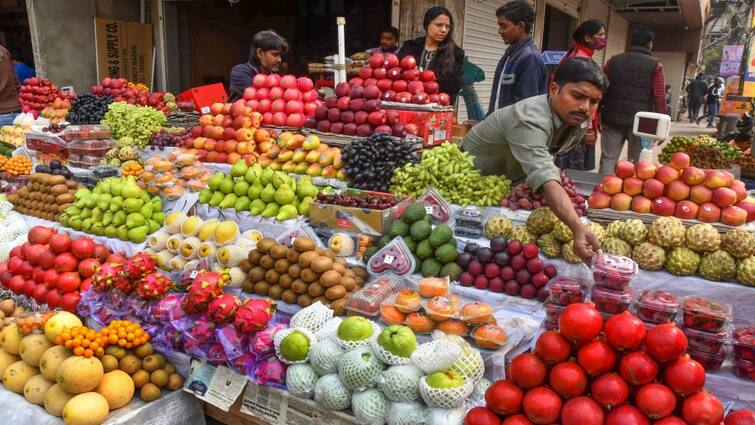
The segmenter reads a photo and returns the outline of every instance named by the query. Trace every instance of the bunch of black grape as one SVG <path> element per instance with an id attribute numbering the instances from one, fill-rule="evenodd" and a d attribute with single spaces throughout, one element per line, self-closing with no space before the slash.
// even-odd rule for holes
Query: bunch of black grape
<path id="1" fill-rule="evenodd" d="M 153 135 L 150 144 L 150 149 L 154 151 L 157 149 L 162 150 L 166 147 L 181 147 L 185 138 L 189 134 L 189 130 L 185 129 L 181 129 L 177 131 L 171 131 L 164 129 L 162 129 Z"/>
<path id="2" fill-rule="evenodd" d="M 79 94 L 72 103 L 66 119 L 72 124 L 99 124 L 108 110 L 108 105 L 113 102 L 112 97 L 108 96 L 98 97 L 92 94 Z"/>
<path id="3" fill-rule="evenodd" d="M 388 192 L 391 178 L 395 169 L 409 163 L 417 163 L 419 160 L 414 151 L 412 144 L 400 138 L 392 136 L 388 133 L 379 132 L 373 134 L 366 138 L 355 139 L 348 147 L 342 149 L 342 154 L 341 158 L 345 165 L 343 172 L 350 180 L 350 187 L 366 190 Z"/>

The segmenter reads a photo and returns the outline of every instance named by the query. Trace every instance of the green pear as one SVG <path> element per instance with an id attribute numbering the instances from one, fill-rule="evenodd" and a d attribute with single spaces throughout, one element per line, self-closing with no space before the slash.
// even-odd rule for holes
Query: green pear
<path id="1" fill-rule="evenodd" d="M 247 196 L 252 200 L 258 199 L 264 187 L 260 184 L 259 180 L 257 180 L 250 186 L 248 191 L 247 192 Z"/>
<path id="2" fill-rule="evenodd" d="M 153 207 L 151 203 L 146 203 L 139 209 L 139 213 L 147 219 L 152 218 L 153 214 Z"/>
<path id="3" fill-rule="evenodd" d="M 141 243 L 145 241 L 146 237 L 149 227 L 145 225 L 130 229 L 127 233 L 127 239 L 132 242 L 137 243 Z"/>
<path id="4" fill-rule="evenodd" d="M 296 196 L 294 192 L 289 185 L 284 183 L 278 189 L 274 195 L 274 201 L 280 205 L 285 205 L 289 204 L 293 202 Z"/>
<path id="5" fill-rule="evenodd" d="M 241 179 L 239 179 L 235 184 L 234 186 L 233 193 L 240 197 L 241 196 L 245 196 L 248 192 L 248 190 L 250 186 L 245 180 Z"/>
<path id="6" fill-rule="evenodd" d="M 224 178 L 224 174 L 220 172 L 216 172 L 208 181 L 207 184 L 210 190 L 216 191 L 220 189 L 220 183 L 222 182 Z"/>
<path id="7" fill-rule="evenodd" d="M 276 191 L 271 183 L 268 183 L 265 187 L 261 192 L 260 195 L 260 199 L 266 203 L 269 203 L 274 201 Z"/>
<path id="8" fill-rule="evenodd" d="M 165 219 L 165 213 L 161 211 L 153 213 L 152 220 L 156 221 L 157 222 L 161 225 L 164 223 Z"/>
<path id="9" fill-rule="evenodd" d="M 96 223 L 92 225 L 90 230 L 92 234 L 96 235 L 97 236 L 103 236 L 104 234 L 104 225 L 101 223 Z"/>
<path id="10" fill-rule="evenodd" d="M 90 233 L 90 230 L 92 225 L 91 218 L 85 218 L 87 219 L 83 219 L 81 225 L 81 230 L 86 233 Z"/>
<path id="11" fill-rule="evenodd" d="M 298 210 L 299 214 L 303 216 L 307 216 L 310 208 L 310 206 L 313 200 L 311 197 L 304 197 L 299 203 Z"/>
<path id="12" fill-rule="evenodd" d="M 112 225 L 109 225 L 105 227 L 104 231 L 104 235 L 109 238 L 113 238 L 117 237 L 118 233 L 118 230 L 116 226 Z"/>
<path id="13" fill-rule="evenodd" d="M 220 189 L 224 194 L 228 194 L 233 192 L 234 184 L 234 182 L 232 178 L 228 175 L 224 177 L 224 178 L 220 184 Z"/>
<path id="14" fill-rule="evenodd" d="M 124 225 L 123 225 L 118 228 L 118 235 L 117 237 L 122 240 L 127 241 L 128 239 L 128 233 L 130 229 Z"/>
<path id="15" fill-rule="evenodd" d="M 67 210 L 63 211 L 69 215 L 69 216 L 76 215 L 80 214 L 81 211 L 82 210 L 74 205 L 72 205 L 65 209 Z"/>
<path id="16" fill-rule="evenodd" d="M 82 220 L 85 219 L 91 218 L 92 213 L 92 209 L 90 208 L 86 208 L 82 210 L 80 215 L 79 215 Z"/>
<path id="17" fill-rule="evenodd" d="M 132 213 L 127 216 L 126 222 L 126 226 L 130 229 L 132 229 L 136 227 L 143 226 L 146 222 L 146 221 L 145 217 L 138 213 Z"/>
<path id="18" fill-rule="evenodd" d="M 257 181 L 257 174 L 255 173 L 254 166 L 250 167 L 249 166 L 244 176 L 244 180 L 251 185 L 252 184 L 256 181 Z"/>
<path id="19" fill-rule="evenodd" d="M 162 211 L 162 199 L 158 196 L 154 196 L 150 202 L 152 204 L 153 212 L 158 211 Z"/>
<path id="20" fill-rule="evenodd" d="M 248 210 L 251 203 L 251 200 L 246 196 L 239 196 L 233 207 L 235 209 L 238 211 L 246 211 Z"/>
<path id="21" fill-rule="evenodd" d="M 250 168 L 253 172 L 254 177 L 254 181 L 259 180 L 264 172 L 264 168 L 258 163 L 254 163 Z"/>
<path id="22" fill-rule="evenodd" d="M 143 191 L 138 186 L 133 176 L 128 176 L 124 184 L 120 194 L 122 196 L 125 198 L 139 198 Z"/>
<path id="23" fill-rule="evenodd" d="M 298 212 L 296 206 L 290 205 L 285 205 L 281 206 L 277 215 L 276 216 L 276 220 L 280 221 L 284 221 L 292 219 L 298 217 Z"/>
<path id="24" fill-rule="evenodd" d="M 119 211 L 115 213 L 114 212 L 113 220 L 112 224 L 117 227 L 125 224 L 127 217 L 128 214 L 124 211 Z"/>
<path id="25" fill-rule="evenodd" d="M 111 200 L 109 206 L 109 210 L 114 213 L 121 210 L 122 209 L 123 199 L 121 196 L 114 196 Z"/>
<path id="26" fill-rule="evenodd" d="M 225 196 L 226 195 L 222 192 L 219 191 L 214 193 L 213 194 L 209 201 L 209 205 L 213 207 L 214 207 L 218 206 Z"/>
<path id="27" fill-rule="evenodd" d="M 229 208 L 233 207 L 235 203 L 238 198 L 234 193 L 228 193 L 220 203 L 218 206 L 223 209 Z"/>
<path id="28" fill-rule="evenodd" d="M 198 202 L 202 204 L 207 204 L 212 196 L 213 193 L 211 189 L 207 188 L 200 191 L 198 198 Z"/>
<path id="29" fill-rule="evenodd" d="M 98 197 L 97 206 L 100 210 L 105 211 L 109 209 L 110 201 L 112 200 L 113 196 L 106 192 L 101 194 Z"/>
<path id="30" fill-rule="evenodd" d="M 82 219 L 79 217 L 71 217 L 69 221 L 69 225 L 72 229 L 76 230 L 80 230 L 81 228 Z"/>
<path id="31" fill-rule="evenodd" d="M 123 201 L 122 208 L 126 213 L 133 213 L 139 211 L 142 206 L 144 205 L 144 201 L 140 199 L 134 198 L 128 198 Z"/>
<path id="32" fill-rule="evenodd" d="M 121 180 L 120 180 L 112 182 L 110 188 L 111 188 L 110 193 L 114 196 L 123 196 L 122 194 L 122 190 L 124 187 L 124 182 Z"/>
<path id="33" fill-rule="evenodd" d="M 98 208 L 93 208 L 91 218 L 93 223 L 100 223 L 102 220 L 103 215 L 102 211 Z"/>
<path id="34" fill-rule="evenodd" d="M 91 192 L 89 189 L 85 188 L 80 188 L 75 192 L 74 197 L 77 200 L 81 199 L 85 196 L 91 194 Z"/>
<path id="35" fill-rule="evenodd" d="M 245 175 L 248 170 L 248 167 L 244 159 L 240 159 L 236 161 L 236 162 L 231 168 L 231 175 L 235 177 L 240 177 Z"/>
<path id="36" fill-rule="evenodd" d="M 272 178 L 272 181 L 273 185 L 276 189 L 278 188 L 282 185 L 288 183 L 289 176 L 286 174 L 282 172 L 275 172 Z"/>
<path id="37" fill-rule="evenodd" d="M 144 203 L 148 203 L 151 202 L 151 199 L 149 195 L 146 191 L 142 191 L 139 196 L 139 200 L 140 198 Z"/>
<path id="38" fill-rule="evenodd" d="M 275 171 L 270 168 L 265 168 L 262 173 L 260 178 L 262 186 L 266 186 L 271 183 L 272 183 L 272 179 L 275 173 Z"/>
<path id="39" fill-rule="evenodd" d="M 85 208 L 86 206 L 86 202 L 84 198 L 78 200 L 73 204 L 78 208 Z"/>
<path id="40" fill-rule="evenodd" d="M 69 222 L 69 216 L 68 214 L 64 212 L 58 217 L 58 221 L 60 222 L 62 226 L 66 227 L 70 227 L 68 226 Z"/>
<path id="41" fill-rule="evenodd" d="M 91 208 L 89 209 L 96 207 L 97 200 L 99 195 L 97 194 L 92 193 L 83 198 L 86 208 Z"/>
<path id="42" fill-rule="evenodd" d="M 113 221 L 114 213 L 110 211 L 107 211 L 103 214 L 102 219 L 102 223 L 105 227 L 106 226 L 110 225 Z"/>
<path id="43" fill-rule="evenodd" d="M 263 217 L 267 218 L 276 216 L 279 210 L 279 205 L 273 202 L 270 203 L 265 206 L 265 209 L 259 214 Z"/>
<path id="44" fill-rule="evenodd" d="M 160 229 L 161 225 L 161 224 L 154 220 L 150 219 L 146 221 L 149 229 L 148 233 L 150 234 L 155 232 Z"/>
<path id="45" fill-rule="evenodd" d="M 250 207 L 250 213 L 253 215 L 258 215 L 264 210 L 266 206 L 265 202 L 260 199 L 256 199 L 251 202 Z"/>
<path id="46" fill-rule="evenodd" d="M 93 194 L 98 194 L 102 193 L 102 190 L 100 185 L 97 185 L 92 191 Z"/>
<path id="47" fill-rule="evenodd" d="M 111 191 L 111 187 L 112 181 L 109 179 L 105 179 L 99 184 L 98 185 L 100 189 L 102 194 L 107 194 L 112 196 Z"/>

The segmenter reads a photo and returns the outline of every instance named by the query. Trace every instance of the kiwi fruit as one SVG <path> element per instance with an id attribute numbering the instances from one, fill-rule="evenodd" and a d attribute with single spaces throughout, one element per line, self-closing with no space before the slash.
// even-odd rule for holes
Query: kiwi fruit
<path id="1" fill-rule="evenodd" d="M 161 392 L 159 387 L 151 383 L 147 383 L 141 387 L 140 393 L 140 397 L 146 402 L 154 401 L 160 397 Z"/>
<path id="2" fill-rule="evenodd" d="M 130 375 L 136 372 L 142 368 L 142 361 L 137 357 L 131 354 L 129 354 L 120 359 L 119 365 L 119 369 L 129 374 Z"/>
<path id="3" fill-rule="evenodd" d="M 332 269 L 333 262 L 330 258 L 322 256 L 312 261 L 310 266 L 312 270 L 318 273 L 323 273 L 327 271 Z"/>
<path id="4" fill-rule="evenodd" d="M 346 266 L 346 262 L 344 258 L 340 257 L 336 257 L 334 260 L 334 264 L 339 264 L 345 266 Z"/>
<path id="5" fill-rule="evenodd" d="M 258 281 L 258 282 L 254 284 L 254 292 L 258 295 L 266 296 L 268 293 L 271 286 L 271 284 L 265 281 Z"/>
<path id="6" fill-rule="evenodd" d="M 251 263 L 248 259 L 243 259 L 243 260 L 239 262 L 238 267 L 239 267 L 245 272 L 243 273 L 248 273 L 253 267 Z"/>
<path id="7" fill-rule="evenodd" d="M 286 274 L 291 264 L 287 259 L 283 258 L 276 261 L 274 267 L 275 271 L 276 271 L 280 274 Z"/>
<path id="8" fill-rule="evenodd" d="M 164 357 L 160 354 L 153 354 L 148 356 L 143 359 L 142 364 L 143 369 L 149 372 L 152 372 L 156 370 L 160 369 L 165 365 L 165 361 Z"/>
<path id="9" fill-rule="evenodd" d="M 357 267 L 350 269 L 353 270 L 356 275 L 364 280 L 365 279 L 367 279 L 368 275 L 368 274 L 367 270 L 363 267 Z"/>
<path id="10" fill-rule="evenodd" d="M 325 305 L 327 305 L 331 302 L 324 297 L 324 295 L 313 299 L 313 303 L 319 302 Z"/>
<path id="11" fill-rule="evenodd" d="M 340 284 L 348 291 L 352 291 L 356 289 L 356 280 L 353 278 L 349 277 L 345 277 L 340 280 Z"/>
<path id="12" fill-rule="evenodd" d="M 158 369 L 153 371 L 150 375 L 150 382 L 160 388 L 162 388 L 167 384 L 169 376 L 163 369 Z"/>
<path id="13" fill-rule="evenodd" d="M 288 274 L 288 275 L 294 278 L 299 278 L 301 274 L 302 268 L 303 267 L 298 264 L 293 264 L 289 267 Z"/>
<path id="14" fill-rule="evenodd" d="M 331 287 L 340 283 L 342 277 L 340 273 L 334 270 L 328 270 L 321 275 L 319 281 L 324 287 Z"/>
<path id="15" fill-rule="evenodd" d="M 307 294 L 302 294 L 297 297 L 297 303 L 300 307 L 305 308 L 309 306 L 312 302 L 312 297 Z"/>
<path id="16" fill-rule="evenodd" d="M 284 289 L 286 289 L 290 288 L 295 279 L 291 276 L 287 274 L 286 274 L 279 276 L 278 285 L 280 286 Z"/>
<path id="17" fill-rule="evenodd" d="M 299 265 L 304 268 L 310 267 L 311 262 L 318 258 L 319 258 L 319 256 L 316 252 L 310 251 L 303 253 L 299 256 L 298 261 Z"/>
<path id="18" fill-rule="evenodd" d="M 308 288 L 307 293 L 314 298 L 322 296 L 325 292 L 325 288 L 320 284 L 316 282 L 315 283 L 311 283 Z"/>
<path id="19" fill-rule="evenodd" d="M 345 288 L 341 285 L 336 285 L 327 289 L 325 293 L 325 297 L 330 300 L 335 300 L 343 298 L 347 292 Z"/>
<path id="20" fill-rule="evenodd" d="M 260 260 L 264 254 L 263 254 L 257 249 L 255 249 L 250 251 L 247 258 L 252 265 L 256 266 L 260 264 Z"/>
<path id="21" fill-rule="evenodd" d="M 258 242 L 257 245 L 257 250 L 262 254 L 268 254 L 268 253 L 273 247 L 278 245 L 277 241 L 273 239 L 269 238 L 264 238 Z"/>
<path id="22" fill-rule="evenodd" d="M 172 374 L 176 373 L 176 369 L 175 366 L 170 363 L 166 363 L 163 368 L 169 375 Z"/>
<path id="23" fill-rule="evenodd" d="M 184 381 L 182 377 L 174 372 L 169 375 L 168 381 L 165 388 L 171 391 L 181 389 L 184 385 Z"/>
<path id="24" fill-rule="evenodd" d="M 253 281 L 253 282 L 257 282 L 263 280 L 266 272 L 268 270 L 260 266 L 257 266 L 249 271 L 249 279 Z"/>
<path id="25" fill-rule="evenodd" d="M 362 287 L 364 284 L 364 279 L 358 276 L 355 279 L 354 277 L 357 286 L 360 287 Z"/>
<path id="26" fill-rule="evenodd" d="M 300 253 L 295 250 L 291 249 L 290 248 L 286 255 L 286 259 L 290 262 L 293 263 L 297 263 Z"/>
<path id="27" fill-rule="evenodd" d="M 269 296 L 274 299 L 280 299 L 282 294 L 285 289 L 280 285 L 276 284 L 276 285 L 271 286 L 268 291 L 268 296 Z"/>
<path id="28" fill-rule="evenodd" d="M 314 250 L 316 246 L 314 242 L 310 238 L 298 238 L 294 240 L 294 249 L 300 253 L 303 253 Z"/>
<path id="29" fill-rule="evenodd" d="M 265 273 L 264 280 L 271 284 L 275 284 L 278 282 L 280 275 L 276 270 L 272 269 L 270 269 Z"/>
<path id="30" fill-rule="evenodd" d="M 340 316 L 345 315 L 346 311 L 345 305 L 346 305 L 347 298 L 341 298 L 330 303 L 330 307 L 334 312 L 335 316 Z"/>
<path id="31" fill-rule="evenodd" d="M 119 365 L 118 361 L 114 356 L 110 355 L 105 355 L 100 359 L 103 366 L 103 369 L 105 373 L 118 369 Z"/>
<path id="32" fill-rule="evenodd" d="M 307 293 L 308 289 L 308 285 L 304 282 L 300 280 L 295 280 L 297 281 L 293 282 L 290 289 L 294 291 L 297 294 L 302 294 Z"/>
<path id="33" fill-rule="evenodd" d="M 288 289 L 283 292 L 281 299 L 286 303 L 291 304 L 295 304 L 298 296 L 293 290 L 289 289 Z"/>
<path id="34" fill-rule="evenodd" d="M 277 245 L 271 249 L 269 253 L 273 258 L 277 260 L 286 258 L 286 255 L 289 249 L 282 245 Z"/>
<path id="35" fill-rule="evenodd" d="M 242 291 L 248 293 L 253 293 L 254 291 L 254 282 L 251 280 L 247 278 L 242 284 Z"/>
<path id="36" fill-rule="evenodd" d="M 145 370 L 140 370 L 131 375 L 132 380 L 136 388 L 140 388 L 149 383 L 150 379 L 150 373 Z"/>
<path id="37" fill-rule="evenodd" d="M 346 273 L 347 269 L 343 264 L 338 263 L 334 263 L 332 267 L 332 270 L 336 271 L 342 275 Z"/>
<path id="38" fill-rule="evenodd" d="M 320 275 L 316 273 L 311 269 L 304 269 L 301 273 L 300 279 L 307 283 L 311 283 L 316 281 L 319 279 Z"/>
<path id="39" fill-rule="evenodd" d="M 133 352 L 136 356 L 140 358 L 144 358 L 153 354 L 154 353 L 154 349 L 151 343 L 147 342 L 134 349 Z"/>
<path id="40" fill-rule="evenodd" d="M 272 256 L 268 255 L 264 255 L 260 260 L 260 266 L 267 270 L 273 269 L 274 268 L 275 260 Z"/>

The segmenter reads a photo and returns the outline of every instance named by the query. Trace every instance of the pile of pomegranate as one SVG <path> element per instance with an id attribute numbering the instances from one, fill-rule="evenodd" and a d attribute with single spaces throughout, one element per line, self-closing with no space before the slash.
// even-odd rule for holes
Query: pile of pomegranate
<path id="1" fill-rule="evenodd" d="M 603 322 L 600 314 L 591 303 L 576 303 L 566 307 L 559 319 L 559 331 L 545 331 L 536 342 L 535 350 L 515 357 L 509 367 L 506 380 L 497 381 L 487 389 L 485 396 L 487 406 L 471 409 L 464 423 L 468 425 L 515 425 L 536 424 L 587 425 L 648 425 L 652 423 L 658 425 L 720 425 L 724 417 L 724 407 L 718 399 L 704 389 L 706 378 L 704 367 L 687 355 L 687 338 L 677 326 L 671 323 L 656 325 L 648 330 L 640 319 L 628 312 L 621 313 Z M 730 422 L 734 424 L 753 422 Z"/>

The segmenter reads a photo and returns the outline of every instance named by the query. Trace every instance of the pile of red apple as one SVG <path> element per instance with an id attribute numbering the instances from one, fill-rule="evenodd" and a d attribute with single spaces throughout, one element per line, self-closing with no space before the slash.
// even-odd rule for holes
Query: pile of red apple
<path id="1" fill-rule="evenodd" d="M 292 75 L 281 76 L 277 74 L 257 74 L 253 79 L 251 87 L 246 88 L 243 94 L 243 99 L 252 110 L 262 114 L 262 125 L 286 126 L 299 128 L 303 126 L 307 116 L 313 115 L 315 110 L 321 103 L 318 92 L 313 89 L 314 85 L 311 79 L 307 77 L 296 77 Z"/>
<path id="2" fill-rule="evenodd" d="M 126 259 L 121 255 L 114 254 L 104 245 L 96 243 L 90 238 L 84 237 L 73 239 L 68 233 L 58 232 L 54 229 L 42 226 L 35 226 L 28 231 L 28 242 L 11 249 L 8 262 L 0 262 L 0 285 L 19 295 L 24 295 L 40 304 L 47 304 L 51 309 L 60 308 L 75 314 L 80 298 L 80 294 L 91 286 L 91 277 L 103 262 L 122 262 Z"/>
<path id="3" fill-rule="evenodd" d="M 499 380 L 488 388 L 485 395 L 486 406 L 471 409 L 464 424 L 491 425 L 535 424 L 588 425 L 648 425 L 652 422 L 657 425 L 720 425 L 724 417 L 724 408 L 720 400 L 705 390 L 706 373 L 702 365 L 687 355 L 687 337 L 674 323 L 660 324 L 648 330 L 640 319 L 627 312 L 612 317 L 603 323 L 600 313 L 590 303 L 576 303 L 566 307 L 559 319 L 559 331 L 545 331 L 536 342 L 534 351 L 514 357 L 509 367 L 506 380 Z"/>
<path id="4" fill-rule="evenodd" d="M 154 92 L 150 93 L 139 89 L 124 78 L 113 78 L 105 77 L 99 85 L 92 86 L 91 93 L 97 96 L 111 96 L 114 102 L 125 102 L 141 106 L 148 106 L 161 111 L 168 116 L 171 111 L 165 99 L 166 92 Z"/>
<path id="5" fill-rule="evenodd" d="M 519 240 L 508 241 L 502 237 L 497 237 L 491 240 L 489 248 L 481 247 L 474 243 L 467 244 L 463 252 L 458 255 L 456 262 L 464 271 L 459 277 L 459 283 L 464 286 L 515 296 L 520 296 L 526 299 L 536 299 L 543 301 L 547 298 L 549 293 L 545 285 L 558 273 L 553 265 L 545 265 L 539 257 L 540 249 L 535 243 L 523 245 Z"/>
<path id="6" fill-rule="evenodd" d="M 269 151 L 274 145 L 275 132 L 259 128 L 262 122 L 262 114 L 253 110 L 242 98 L 232 103 L 215 103 L 210 106 L 210 112 L 199 117 L 199 125 L 192 127 L 190 136 L 184 139 L 184 147 L 191 149 L 195 149 L 199 160 L 203 162 L 210 162 L 234 164 L 241 158 L 249 165 L 253 164 L 261 154 Z"/>
<path id="7" fill-rule="evenodd" d="M 755 219 L 755 204 L 746 200 L 747 192 L 743 182 L 735 179 L 731 173 L 725 170 L 701 169 L 690 166 L 690 158 L 685 152 L 676 152 L 667 166 L 644 161 L 635 164 L 623 160 L 616 163 L 614 176 L 605 176 L 601 184 L 597 185 L 588 200 L 589 207 L 595 209 L 609 208 L 619 211 L 630 210 L 639 213 L 650 213 L 661 216 L 675 216 L 682 219 L 695 219 L 708 223 L 720 222 L 732 226 L 740 226 Z"/>
<path id="8" fill-rule="evenodd" d="M 23 84 L 21 85 L 18 97 L 22 108 L 22 112 L 27 113 L 32 113 L 36 119 L 42 110 L 51 105 L 58 98 L 62 101 L 68 101 L 70 106 L 70 100 L 73 98 L 68 94 L 61 93 L 58 87 L 46 78 L 31 77 L 24 80 Z"/>
<path id="9" fill-rule="evenodd" d="M 370 86 L 376 86 L 380 91 L 380 100 L 404 103 L 423 104 L 435 103 L 446 106 L 450 104 L 450 96 L 445 93 L 440 93 L 435 74 L 432 70 L 418 70 L 416 59 L 409 54 L 400 60 L 393 54 L 384 55 L 377 53 L 371 56 L 366 66 L 360 69 L 358 77 L 353 78 L 348 82 L 353 86 L 362 86 L 366 88 Z"/>

